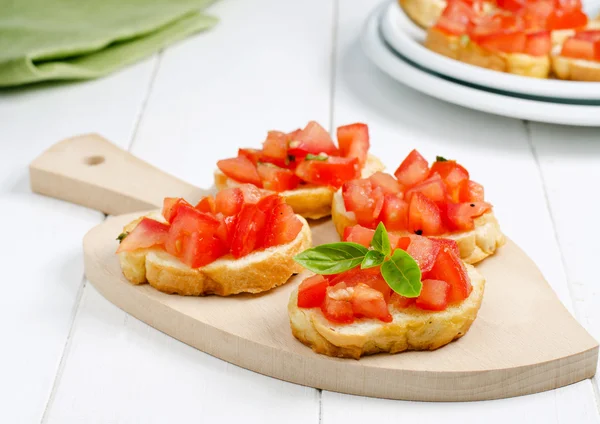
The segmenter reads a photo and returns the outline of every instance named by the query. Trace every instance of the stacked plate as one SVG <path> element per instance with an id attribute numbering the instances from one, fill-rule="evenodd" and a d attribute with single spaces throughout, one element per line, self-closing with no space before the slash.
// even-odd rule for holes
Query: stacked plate
<path id="1" fill-rule="evenodd" d="M 396 2 L 387 1 L 373 12 L 363 30 L 361 39 L 363 48 L 368 57 L 382 70 L 396 80 L 426 94 L 454 104 L 495 114 L 521 119 L 567 125 L 600 126 L 600 83 L 567 81 L 551 79 L 544 80 L 498 72 L 474 66 L 447 58 L 429 50 L 422 45 L 427 32 L 413 23 Z"/>

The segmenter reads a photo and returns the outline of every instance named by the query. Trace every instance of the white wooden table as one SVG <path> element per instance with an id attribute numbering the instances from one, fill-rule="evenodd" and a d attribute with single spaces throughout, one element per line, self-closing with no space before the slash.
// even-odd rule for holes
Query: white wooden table
<path id="1" fill-rule="evenodd" d="M 100 213 L 30 193 L 26 166 L 35 156 L 60 139 L 83 132 L 97 132 L 154 165 L 200 186 L 210 186 L 215 160 L 234 155 L 238 146 L 259 144 L 268 129 L 291 130 L 314 118 L 330 128 L 359 120 L 369 124 L 374 152 L 393 169 L 413 146 L 429 157 L 439 154 L 459 159 L 484 186 L 505 231 L 533 258 L 562 300 L 594 337 L 600 340 L 600 303 L 598 283 L 599 226 L 600 130 L 544 125 L 495 117 L 439 102 L 393 82 L 365 60 L 357 43 L 358 30 L 377 0 L 307 0 L 300 2 L 269 0 L 224 0 L 209 9 L 223 21 L 212 31 L 194 36 L 139 64 L 97 81 L 11 90 L 0 93 L 0 205 L 4 219 L 4 242 L 0 248 L 3 294 L 0 300 L 0 328 L 4 342 L 0 351 L 0 423 L 209 423 L 232 422 L 259 423 L 365 423 L 369 422 L 470 423 L 598 423 L 598 380 L 594 379 L 549 392 L 519 398 L 458 404 L 404 402 L 349 396 L 289 384 L 233 366 L 187 346 L 137 321 L 102 298 L 83 276 L 81 240 L 86 231 L 104 219 Z"/>

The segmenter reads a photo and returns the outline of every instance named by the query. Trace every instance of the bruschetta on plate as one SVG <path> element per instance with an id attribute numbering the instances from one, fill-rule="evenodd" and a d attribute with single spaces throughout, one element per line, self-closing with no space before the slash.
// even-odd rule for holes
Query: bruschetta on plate
<path id="1" fill-rule="evenodd" d="M 213 294 L 225 296 L 240 293 L 259 293 L 284 284 L 294 274 L 303 269 L 293 260 L 294 256 L 311 246 L 312 238 L 306 219 L 294 213 L 281 196 L 264 192 L 250 184 L 220 191 L 215 197 L 206 196 L 195 206 L 180 198 L 165 198 L 162 213 L 154 213 L 141 217 L 127 225 L 118 238 L 120 242 L 117 252 L 124 276 L 133 284 L 149 283 L 153 287 L 165 293 L 195 296 Z"/>
<path id="2" fill-rule="evenodd" d="M 246 183 L 280 195 L 293 208 L 294 212 L 306 218 L 317 219 L 331 215 L 332 195 L 344 182 L 382 170 L 383 166 L 377 158 L 368 154 L 370 143 L 368 126 L 359 122 L 337 128 L 337 146 L 327 131 L 315 121 L 310 121 L 305 128 L 287 133 L 276 131 L 269 132 L 260 150 L 245 148 L 239 149 L 237 157 L 218 161 L 214 177 L 216 188 L 222 189 Z"/>
<path id="3" fill-rule="evenodd" d="M 392 175 L 379 171 L 368 178 L 355 180 L 346 183 L 335 193 L 332 210 L 332 218 L 338 233 L 342 238 L 349 239 L 348 228 L 358 224 L 363 227 L 374 229 L 381 221 L 390 232 L 403 235 L 412 234 L 453 239 L 457 242 L 461 259 L 470 264 L 474 264 L 493 254 L 506 241 L 492 210 L 492 205 L 484 200 L 484 187 L 472 180 L 467 170 L 455 161 L 438 156 L 430 168 L 428 161 L 416 150 L 412 150 Z"/>
<path id="4" fill-rule="evenodd" d="M 600 82 L 600 30 L 586 30 L 582 31 L 578 31 L 564 40 L 564 42 L 554 48 L 552 59 L 552 65 L 554 72 L 558 78 L 566 80 Z"/>
<path id="5" fill-rule="evenodd" d="M 458 246 L 453 240 L 428 238 L 423 236 L 400 237 L 391 234 L 382 238 L 381 224 L 376 231 L 371 232 L 371 239 L 363 238 L 364 245 L 349 242 L 318 246 L 303 253 L 296 258 L 302 264 L 317 273 L 303 281 L 290 297 L 288 310 L 292 332 L 295 337 L 318 353 L 336 357 L 358 358 L 362 356 L 382 352 L 396 353 L 408 350 L 435 350 L 465 335 L 476 317 L 483 297 L 485 280 L 471 265 L 464 264 L 459 257 Z"/>

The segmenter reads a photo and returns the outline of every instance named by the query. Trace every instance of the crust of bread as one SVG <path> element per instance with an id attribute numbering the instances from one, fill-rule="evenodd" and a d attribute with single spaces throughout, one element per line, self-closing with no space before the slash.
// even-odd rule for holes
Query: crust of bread
<path id="1" fill-rule="evenodd" d="M 537 78 L 548 78 L 551 67 L 549 56 L 533 56 L 525 54 L 510 54 L 499 52 L 493 52 L 483 48 L 473 42 L 461 43 L 459 36 L 454 36 L 448 35 L 436 29 L 432 28 L 428 32 L 425 44 L 426 47 L 433 51 L 456 60 L 476 66 L 507 73 Z"/>
<path id="2" fill-rule="evenodd" d="M 424 311 L 412 306 L 402 310 L 389 306 L 394 321 L 385 323 L 375 319 L 360 319 L 349 325 L 331 323 L 324 316 L 319 308 L 304 309 L 297 306 L 297 288 L 291 295 L 288 307 L 291 328 L 294 336 L 317 353 L 335 357 L 359 358 L 363 356 L 383 352 L 396 353 L 409 350 L 435 350 L 465 335 L 476 317 L 482 301 L 486 279 L 470 265 L 466 265 L 473 289 L 468 298 L 439 312 Z"/>
<path id="3" fill-rule="evenodd" d="M 327 186 L 309 186 L 277 193 L 285 199 L 287 204 L 291 206 L 295 213 L 310 219 L 319 219 L 331 215 L 331 207 L 332 199 L 335 189 Z M 384 169 L 384 166 L 378 158 L 370 154 L 362 171 L 362 177 L 367 177 L 376 172 Z M 217 169 L 214 173 L 215 186 L 220 190 L 240 185 L 240 183 L 228 177 Z"/>
<path id="4" fill-rule="evenodd" d="M 457 242 L 460 252 L 462 260 L 469 264 L 474 264 L 495 253 L 496 250 L 506 242 L 505 237 L 501 231 L 497 220 L 492 212 L 488 212 L 479 217 L 474 220 L 475 228 L 471 231 L 456 233 L 449 233 L 433 237 L 448 238 L 452 239 Z M 332 208 L 332 219 L 338 233 L 342 237 L 346 227 L 352 226 L 357 224 L 354 213 L 346 210 L 341 190 L 335 193 Z M 398 234 L 411 234 L 408 232 L 395 232 Z"/>
<path id="5" fill-rule="evenodd" d="M 444 0 L 399 0 L 399 4 L 407 15 L 419 26 L 426 29 L 432 27 L 437 21 L 448 3 Z"/>
<path id="6" fill-rule="evenodd" d="M 299 217 L 303 224 L 303 228 L 296 238 L 290 243 L 255 252 L 237 260 L 227 255 L 203 267 L 192 269 L 160 248 L 142 249 L 130 252 L 120 252 L 118 256 L 124 276 L 133 284 L 148 283 L 157 290 L 170 294 L 197 296 L 212 294 L 224 296 L 241 293 L 260 293 L 286 283 L 293 274 L 301 272 L 303 268 L 293 260 L 294 256 L 312 245 L 312 235 L 306 219 Z M 125 226 L 125 231 L 131 231 L 141 218 Z M 163 221 L 154 214 L 147 217 Z"/>

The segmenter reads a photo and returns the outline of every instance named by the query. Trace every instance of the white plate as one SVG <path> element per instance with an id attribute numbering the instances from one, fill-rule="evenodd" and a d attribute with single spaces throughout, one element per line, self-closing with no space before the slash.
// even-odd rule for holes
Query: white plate
<path id="1" fill-rule="evenodd" d="M 521 119 L 559 124 L 589 126 L 600 126 L 600 107 L 557 103 L 524 99 L 473 88 L 429 72 L 406 61 L 398 53 L 387 47 L 380 33 L 379 26 L 380 18 L 388 6 L 387 1 L 373 12 L 366 23 L 361 36 L 362 47 L 368 57 L 383 71 L 398 81 L 430 96 L 469 108 L 504 116 Z"/>
<path id="2" fill-rule="evenodd" d="M 404 57 L 431 71 L 478 86 L 529 96 L 543 97 L 547 99 L 598 100 L 600 105 L 600 83 L 589 82 L 564 81 L 552 79 L 545 80 L 494 71 L 464 63 L 438 54 L 426 48 L 422 44 L 426 36 L 426 32 L 411 21 L 395 0 L 386 7 L 381 19 L 381 28 L 383 36 L 389 45 Z"/>

